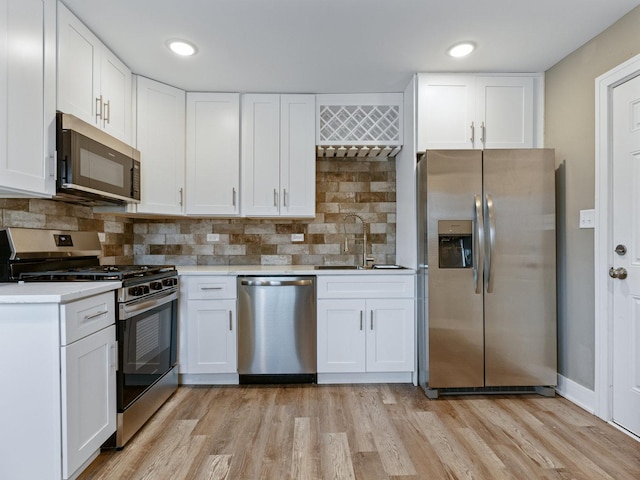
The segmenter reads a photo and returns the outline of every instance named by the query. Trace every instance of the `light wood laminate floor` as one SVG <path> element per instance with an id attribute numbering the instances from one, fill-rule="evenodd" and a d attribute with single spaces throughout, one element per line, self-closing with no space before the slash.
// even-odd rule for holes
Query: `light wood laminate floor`
<path id="1" fill-rule="evenodd" d="M 381 480 L 386 479 L 461 479 L 512 480 L 535 479 L 561 480 L 576 479 L 613 480 L 640 479 L 640 443 L 562 398 L 546 398 L 534 395 L 442 397 L 436 401 L 427 399 L 421 390 L 410 385 L 352 385 L 328 386 L 309 385 L 305 386 L 277 386 L 181 387 L 122 451 L 102 453 L 81 476 L 80 480 L 115 479 L 137 480 L 224 479 L 232 480 L 339 479 Z"/>

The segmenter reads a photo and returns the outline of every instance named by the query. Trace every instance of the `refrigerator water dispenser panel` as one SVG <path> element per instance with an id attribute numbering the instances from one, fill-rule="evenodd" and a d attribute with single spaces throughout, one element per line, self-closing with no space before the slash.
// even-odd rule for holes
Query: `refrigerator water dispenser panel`
<path id="1" fill-rule="evenodd" d="M 438 227 L 439 265 L 439 268 L 472 268 L 472 221 L 468 220 L 438 220 Z"/>

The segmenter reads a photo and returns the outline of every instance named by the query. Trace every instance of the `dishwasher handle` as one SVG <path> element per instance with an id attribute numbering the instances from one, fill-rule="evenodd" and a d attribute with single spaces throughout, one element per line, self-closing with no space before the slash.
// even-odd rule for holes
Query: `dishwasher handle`
<path id="1" fill-rule="evenodd" d="M 241 280 L 241 285 L 244 286 L 310 286 L 314 283 L 312 279 L 302 279 L 300 280 Z"/>

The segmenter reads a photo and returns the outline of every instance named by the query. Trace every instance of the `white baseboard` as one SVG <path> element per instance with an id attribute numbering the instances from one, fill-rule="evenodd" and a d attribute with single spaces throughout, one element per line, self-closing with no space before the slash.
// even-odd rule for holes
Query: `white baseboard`
<path id="1" fill-rule="evenodd" d="M 595 414 L 595 392 L 561 375 L 558 375 L 558 384 L 556 388 L 556 392 L 563 397 L 592 414 Z"/>

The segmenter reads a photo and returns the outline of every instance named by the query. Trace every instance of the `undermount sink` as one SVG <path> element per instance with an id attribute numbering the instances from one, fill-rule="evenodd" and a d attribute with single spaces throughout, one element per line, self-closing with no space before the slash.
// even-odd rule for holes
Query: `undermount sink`
<path id="1" fill-rule="evenodd" d="M 354 270 L 365 269 L 365 267 L 354 265 L 316 265 L 313 269 L 320 270 Z"/>

